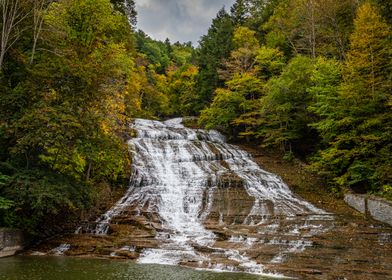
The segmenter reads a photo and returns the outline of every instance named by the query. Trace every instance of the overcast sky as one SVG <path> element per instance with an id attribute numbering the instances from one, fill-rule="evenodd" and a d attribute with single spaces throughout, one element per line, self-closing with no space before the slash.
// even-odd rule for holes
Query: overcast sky
<path id="1" fill-rule="evenodd" d="M 177 41 L 184 42 L 192 41 L 195 46 L 202 35 L 206 34 L 208 29 L 211 24 L 212 20 L 224 5 L 228 11 L 235 0 L 135 0 L 138 14 L 138 22 L 137 27 L 141 29 L 151 37 L 155 39 L 162 40 L 169 38 L 172 43 Z"/>

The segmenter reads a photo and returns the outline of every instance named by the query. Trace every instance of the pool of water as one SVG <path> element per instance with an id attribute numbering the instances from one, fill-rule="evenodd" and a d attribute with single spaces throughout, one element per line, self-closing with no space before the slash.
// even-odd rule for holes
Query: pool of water
<path id="1" fill-rule="evenodd" d="M 107 260 L 59 257 L 17 256 L 8 258 L 0 259 L 0 280 L 69 280 L 102 280 L 111 279 L 119 280 L 123 279 L 136 280 L 183 280 L 257 280 L 262 280 L 273 279 L 256 275 L 237 273 L 222 273 L 206 271 L 201 271 L 174 266 L 154 265 L 137 264 L 132 262 L 128 262 Z"/>

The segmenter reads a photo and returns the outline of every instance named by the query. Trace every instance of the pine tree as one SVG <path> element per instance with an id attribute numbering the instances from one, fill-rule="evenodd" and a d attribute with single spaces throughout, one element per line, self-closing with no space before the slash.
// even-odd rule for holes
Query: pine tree
<path id="1" fill-rule="evenodd" d="M 221 67 L 223 59 L 228 57 L 233 48 L 232 38 L 233 36 L 234 27 L 231 16 L 222 8 L 217 15 L 208 31 L 207 35 L 203 36 L 200 41 L 200 46 L 197 52 L 196 59 L 199 70 L 199 74 L 197 78 L 196 89 L 198 96 L 198 103 L 195 109 L 199 110 L 203 108 L 211 102 L 214 90 L 218 87 L 224 85 L 223 81 L 219 79 L 219 76 L 217 70 Z"/>

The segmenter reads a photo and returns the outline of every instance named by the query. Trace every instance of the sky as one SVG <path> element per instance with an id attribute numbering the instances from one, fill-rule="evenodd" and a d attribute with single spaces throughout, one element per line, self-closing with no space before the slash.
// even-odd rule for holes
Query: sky
<path id="1" fill-rule="evenodd" d="M 177 41 L 184 42 L 192 41 L 193 45 L 196 45 L 202 35 L 206 34 L 210 26 L 218 11 L 224 6 L 228 11 L 235 0 L 135 0 L 138 17 L 138 21 L 137 28 L 141 29 L 153 39 L 162 40 L 169 38 L 172 43 Z"/>

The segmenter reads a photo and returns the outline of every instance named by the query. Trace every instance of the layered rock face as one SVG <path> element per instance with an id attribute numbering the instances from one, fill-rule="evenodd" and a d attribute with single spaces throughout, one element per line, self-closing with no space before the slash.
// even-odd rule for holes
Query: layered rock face
<path id="1" fill-rule="evenodd" d="M 77 235 L 63 237 L 38 249 L 51 254 L 86 255 L 133 259 L 141 263 L 157 263 L 229 271 L 238 271 L 270 275 L 277 274 L 299 276 L 303 279 L 336 279 L 351 269 L 350 254 L 360 255 L 347 246 L 354 246 L 348 233 L 358 229 L 357 236 L 364 236 L 365 240 L 356 250 L 367 246 L 372 249 L 377 244 L 387 251 L 392 243 L 389 233 L 383 237 L 383 246 L 377 234 L 378 229 L 360 229 L 316 207 L 293 194 L 279 177 L 262 169 L 254 162 L 249 154 L 235 146 L 226 143 L 224 137 L 217 132 L 184 128 L 179 118 L 163 122 L 137 119 L 132 127 L 138 135 L 129 141 L 130 149 L 133 154 L 133 174 L 128 192 L 111 209 L 94 222 L 77 230 Z M 381 259 L 381 271 L 391 258 Z M 369 275 L 373 275 L 374 265 L 369 264 Z M 367 254 L 363 254 L 363 259 L 372 258 Z M 333 271 L 334 266 L 343 268 Z"/>
<path id="2" fill-rule="evenodd" d="M 309 237 L 327 230 L 332 226 L 333 219 L 331 215 L 294 195 L 278 177 L 263 170 L 252 160 L 249 154 L 232 145 L 226 144 L 223 136 L 215 131 L 196 130 L 185 128 L 181 123 L 181 119 L 175 119 L 164 122 L 144 120 L 135 120 L 133 129 L 137 131 L 138 136 L 128 142 L 134 155 L 133 162 L 134 173 L 128 193 L 106 213 L 96 221 L 95 228 L 89 230 L 96 235 L 115 234 L 121 230 L 121 225 L 130 225 L 150 231 L 143 236 L 145 247 L 138 250 L 140 254 L 137 261 L 145 263 L 176 264 L 233 271 L 242 271 L 254 273 L 270 273 L 265 264 L 282 262 L 287 254 L 294 253 L 312 245 Z M 263 257 L 251 254 L 255 246 L 266 249 Z M 281 234 L 287 235 L 283 240 Z"/>

